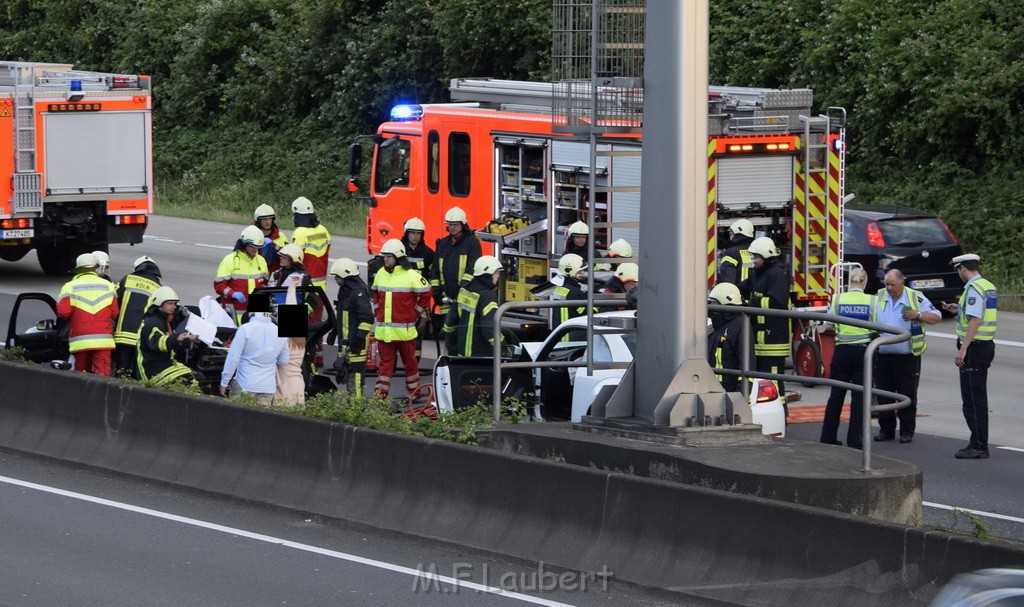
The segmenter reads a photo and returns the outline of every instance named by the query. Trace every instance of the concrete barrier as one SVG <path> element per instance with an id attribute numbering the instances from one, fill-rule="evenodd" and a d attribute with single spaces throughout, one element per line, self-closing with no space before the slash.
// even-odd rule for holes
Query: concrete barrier
<path id="1" fill-rule="evenodd" d="M 1024 562 L 1021 545 L 978 540 L 800 505 L 465 446 L 350 427 L 237 405 L 229 402 L 122 385 L 106 379 L 0 362 L 0 447 L 72 461 L 203 490 L 319 514 L 578 571 L 612 571 L 613 579 L 746 605 L 924 605 L 950 576 L 969 570 Z"/>

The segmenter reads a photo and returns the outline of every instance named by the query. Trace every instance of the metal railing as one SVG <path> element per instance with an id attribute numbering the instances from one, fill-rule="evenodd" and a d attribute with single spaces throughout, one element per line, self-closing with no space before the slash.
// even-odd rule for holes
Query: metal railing
<path id="1" fill-rule="evenodd" d="M 905 342 L 911 338 L 911 332 L 894 326 L 825 313 L 799 310 L 781 310 L 708 304 L 708 311 L 744 314 L 744 319 L 741 340 L 741 370 L 715 369 L 716 373 L 739 376 L 745 380 L 741 382 L 744 398 L 749 398 L 747 378 L 759 378 L 781 381 L 791 381 L 798 377 L 800 382 L 841 388 L 864 393 L 864 409 L 861 422 L 863 473 L 871 472 L 871 413 L 899 410 L 910 405 L 908 396 L 875 388 L 864 390 L 873 383 L 873 358 L 880 346 Z M 863 381 L 858 384 L 823 378 L 759 372 L 750 369 L 751 334 L 750 315 L 815 320 L 864 328 L 886 336 L 875 337 L 865 346 Z M 559 361 L 503 362 L 501 356 L 501 319 L 507 311 L 515 309 L 540 308 L 552 309 L 573 306 L 622 307 L 622 299 L 594 299 L 589 302 L 585 300 L 505 302 L 495 311 L 492 398 L 494 421 L 500 420 L 501 406 L 502 369 L 529 368 L 564 368 L 587 367 L 591 369 L 608 369 L 625 368 L 630 365 L 619 363 L 596 363 L 591 359 L 585 362 Z M 622 333 L 630 330 L 621 328 L 595 329 L 588 323 L 588 331 L 592 330 L 596 333 Z M 897 400 L 886 405 L 872 405 L 874 396 Z"/>

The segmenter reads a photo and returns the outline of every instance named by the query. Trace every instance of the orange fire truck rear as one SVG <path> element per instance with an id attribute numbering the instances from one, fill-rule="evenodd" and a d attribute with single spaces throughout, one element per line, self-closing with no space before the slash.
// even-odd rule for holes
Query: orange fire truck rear
<path id="1" fill-rule="evenodd" d="M 400 237 L 404 220 L 416 216 L 426 221 L 428 242 L 443 235 L 445 211 L 455 205 L 463 208 L 477 231 L 502 217 L 508 228 L 478 232 L 503 258 L 507 268 L 504 295 L 507 300 L 528 300 L 533 287 L 548 280 L 550 270 L 564 250 L 567 227 L 577 221 L 590 221 L 595 227 L 596 256 L 617 238 L 630 242 L 636 259 L 644 246 L 639 240 L 641 141 L 635 132 L 600 137 L 593 151 L 588 141 L 556 129 L 551 113 L 552 84 L 514 81 L 455 79 L 451 87 L 453 104 L 399 105 L 375 135 L 369 188 L 370 206 L 366 227 L 368 252 L 375 253 L 387 238 Z M 742 217 L 752 221 L 758 236 L 769 235 L 776 242 L 792 272 L 791 300 L 795 306 L 823 306 L 839 287 L 845 162 L 845 111 L 831 107 L 825 114 L 811 115 L 812 93 L 809 89 L 782 90 L 739 87 L 709 87 L 709 113 L 707 223 L 709 285 L 715 278 L 719 240 L 726 246 L 729 226 Z M 355 161 L 349 171 L 357 178 L 361 162 Z"/>
<path id="2" fill-rule="evenodd" d="M 79 253 L 107 249 L 111 243 L 140 243 L 153 207 L 151 117 L 152 104 L 149 77 L 73 70 L 71 65 L 21 62 L 0 62 L 0 260 L 17 261 L 34 249 L 43 270 L 52 276 L 69 273 Z"/>

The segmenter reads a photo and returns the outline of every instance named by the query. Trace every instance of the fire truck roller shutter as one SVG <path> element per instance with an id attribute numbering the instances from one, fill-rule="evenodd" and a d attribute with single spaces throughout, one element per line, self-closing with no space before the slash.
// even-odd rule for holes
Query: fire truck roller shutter
<path id="1" fill-rule="evenodd" d="M 150 191 L 148 160 L 149 156 L 149 111 L 115 112 L 100 111 L 76 113 L 63 112 L 43 114 L 45 141 L 46 187 L 49 195 L 77 195 L 102 194 L 102 198 L 138 198 L 140 194 Z"/>
<path id="2" fill-rule="evenodd" d="M 794 194 L 794 161 L 792 156 L 756 156 L 722 157 L 718 159 L 717 177 L 718 204 L 737 211 L 745 210 L 751 203 L 758 203 L 769 209 L 785 208 L 792 201 Z"/>

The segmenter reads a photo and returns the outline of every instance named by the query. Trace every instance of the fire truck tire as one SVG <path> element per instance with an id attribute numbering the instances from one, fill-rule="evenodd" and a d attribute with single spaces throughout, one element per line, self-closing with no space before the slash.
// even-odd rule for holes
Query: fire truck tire
<path id="1" fill-rule="evenodd" d="M 0 259 L 11 262 L 20 261 L 31 249 L 30 247 L 22 246 L 16 246 L 14 247 L 0 247 Z"/>
<path id="2" fill-rule="evenodd" d="M 55 276 L 63 276 L 71 273 L 78 255 L 96 250 L 105 250 L 107 247 L 62 244 L 64 245 L 42 245 L 37 247 L 37 254 L 40 266 L 46 275 Z"/>
<path id="3" fill-rule="evenodd" d="M 820 348 L 813 340 L 805 338 L 798 343 L 795 350 L 794 359 L 794 371 L 797 376 L 806 377 L 822 377 L 824 373 L 823 361 Z M 817 384 L 800 382 L 804 387 L 813 387 Z"/>

